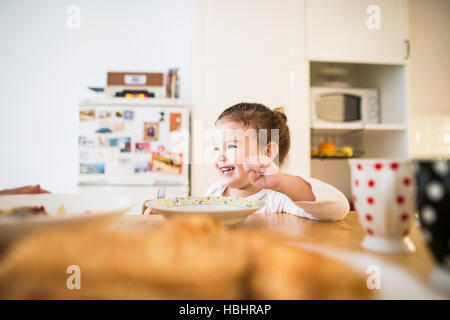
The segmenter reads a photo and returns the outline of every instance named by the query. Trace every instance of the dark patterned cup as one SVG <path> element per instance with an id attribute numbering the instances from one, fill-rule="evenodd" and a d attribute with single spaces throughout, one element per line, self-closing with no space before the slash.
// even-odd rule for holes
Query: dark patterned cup
<path id="1" fill-rule="evenodd" d="M 436 286 L 440 287 L 446 291 L 450 292 L 450 160 L 417 160 L 415 163 L 416 171 L 415 175 L 417 184 L 417 205 L 419 212 L 419 219 L 425 240 L 433 255 L 438 265 L 431 275 L 431 280 Z"/>

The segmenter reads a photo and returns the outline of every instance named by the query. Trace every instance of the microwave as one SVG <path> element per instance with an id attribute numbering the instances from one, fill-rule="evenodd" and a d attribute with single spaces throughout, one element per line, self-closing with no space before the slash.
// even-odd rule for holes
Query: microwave
<path id="1" fill-rule="evenodd" d="M 311 87 L 311 116 L 312 126 L 323 126 L 341 124 L 357 124 L 362 126 L 365 124 L 375 124 L 380 123 L 380 109 L 378 91 L 377 89 L 359 88 L 344 88 L 322 87 Z"/>

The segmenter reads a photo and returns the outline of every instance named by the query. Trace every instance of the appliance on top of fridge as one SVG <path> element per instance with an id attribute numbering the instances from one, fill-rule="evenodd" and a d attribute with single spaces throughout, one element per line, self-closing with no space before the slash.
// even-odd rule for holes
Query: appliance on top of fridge
<path id="1" fill-rule="evenodd" d="M 128 213 L 133 214 L 141 214 L 143 202 L 156 197 L 159 186 L 165 186 L 166 192 L 166 197 L 185 196 L 189 195 L 189 178 L 190 144 L 189 125 L 190 117 L 188 104 L 178 99 L 143 99 L 105 98 L 81 99 L 79 110 L 79 169 L 78 192 L 112 192 L 126 194 L 134 199 L 135 205 Z"/>

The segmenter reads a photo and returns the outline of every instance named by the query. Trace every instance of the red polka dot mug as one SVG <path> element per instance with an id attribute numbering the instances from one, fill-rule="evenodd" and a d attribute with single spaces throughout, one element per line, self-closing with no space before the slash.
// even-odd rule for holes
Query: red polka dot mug
<path id="1" fill-rule="evenodd" d="M 394 253 L 401 252 L 409 253 L 415 251 L 415 247 L 408 235 L 415 220 L 415 190 L 413 164 L 405 160 L 375 159 L 350 159 L 351 183 L 353 201 L 358 214 L 359 220 L 366 234 L 362 244 L 364 248 L 377 251 Z"/>

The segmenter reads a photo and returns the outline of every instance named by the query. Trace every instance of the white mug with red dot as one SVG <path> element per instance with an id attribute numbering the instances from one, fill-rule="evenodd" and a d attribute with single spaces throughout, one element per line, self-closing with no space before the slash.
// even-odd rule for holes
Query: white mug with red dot
<path id="1" fill-rule="evenodd" d="M 415 220 L 415 192 L 413 164 L 405 160 L 375 159 L 350 159 L 351 180 L 353 200 L 361 224 L 366 234 L 361 246 L 365 248 L 377 251 L 394 253 L 399 252 L 415 252 L 415 247 L 408 235 Z"/>

